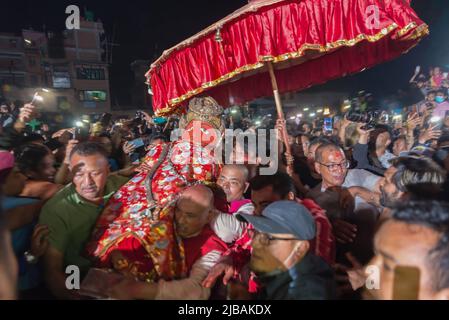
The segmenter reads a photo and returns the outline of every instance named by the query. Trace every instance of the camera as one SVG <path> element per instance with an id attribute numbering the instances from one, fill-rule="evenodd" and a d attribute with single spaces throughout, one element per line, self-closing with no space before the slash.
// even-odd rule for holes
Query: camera
<path id="1" fill-rule="evenodd" d="M 136 113 L 134 118 L 132 122 L 133 126 L 132 130 L 133 130 L 136 136 L 140 136 L 142 134 L 147 132 L 148 128 L 147 123 L 144 112 L 140 110 L 139 109 Z M 140 126 L 140 130 L 139 128 Z"/>
<path id="2" fill-rule="evenodd" d="M 145 116 L 143 112 L 144 111 L 138 110 L 135 115 L 135 119 L 139 119 L 141 121 L 145 121 Z"/>
<path id="3" fill-rule="evenodd" d="M 382 112 L 378 110 L 372 111 L 363 112 L 355 110 L 350 110 L 346 116 L 346 117 L 349 121 L 367 124 L 360 129 L 365 130 L 369 130 L 375 128 L 375 127 L 379 121 Z"/>

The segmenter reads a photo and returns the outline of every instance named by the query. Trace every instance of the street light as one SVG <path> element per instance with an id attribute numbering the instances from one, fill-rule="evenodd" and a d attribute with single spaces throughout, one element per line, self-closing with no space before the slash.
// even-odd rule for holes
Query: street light
<path id="1" fill-rule="evenodd" d="M 304 108 L 303 111 L 309 111 L 309 108 Z"/>
<path id="2" fill-rule="evenodd" d="M 316 116 L 316 113 L 312 113 L 308 116 L 312 118 Z"/>

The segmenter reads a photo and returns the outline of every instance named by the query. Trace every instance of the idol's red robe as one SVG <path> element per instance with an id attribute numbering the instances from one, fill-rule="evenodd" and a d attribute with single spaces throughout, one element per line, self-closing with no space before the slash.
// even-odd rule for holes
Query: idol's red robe
<path id="1" fill-rule="evenodd" d="M 143 162 L 150 170 L 138 174 L 127 183 L 111 198 L 98 220 L 91 239 L 87 246 L 87 254 L 94 259 L 99 267 L 111 267 L 110 255 L 115 249 L 121 252 L 131 259 L 130 263 L 137 268 L 137 277 L 150 281 L 161 279 L 169 280 L 185 277 L 187 269 L 183 243 L 176 237 L 172 202 L 183 188 L 199 181 L 215 181 L 220 169 L 213 157 L 205 152 L 203 148 L 190 142 L 178 141 L 177 142 L 160 144 L 153 147 L 146 156 Z"/>

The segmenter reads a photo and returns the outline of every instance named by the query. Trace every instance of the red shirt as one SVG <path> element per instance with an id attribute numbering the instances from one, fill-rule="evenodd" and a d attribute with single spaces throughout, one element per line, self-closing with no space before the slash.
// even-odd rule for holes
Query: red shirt
<path id="1" fill-rule="evenodd" d="M 309 210 L 311 214 L 314 218 L 316 223 L 316 237 L 310 241 L 311 251 L 316 255 L 322 258 L 331 266 L 335 263 L 336 251 L 336 245 L 334 236 L 332 230 L 332 226 L 330 222 L 323 209 L 311 199 L 305 199 L 303 200 L 297 199 L 298 203 L 303 205 Z"/>
<path id="2" fill-rule="evenodd" d="M 185 260 L 188 274 L 196 261 L 210 252 L 215 250 L 224 253 L 227 249 L 227 245 L 212 231 L 208 225 L 206 225 L 201 233 L 197 236 L 185 239 L 182 240 L 185 254 Z M 144 246 L 136 237 L 128 237 L 121 242 L 118 249 L 129 262 L 136 266 L 139 273 L 148 273 L 155 272 L 153 260 L 152 260 Z M 174 279 L 163 279 L 169 281 Z"/>

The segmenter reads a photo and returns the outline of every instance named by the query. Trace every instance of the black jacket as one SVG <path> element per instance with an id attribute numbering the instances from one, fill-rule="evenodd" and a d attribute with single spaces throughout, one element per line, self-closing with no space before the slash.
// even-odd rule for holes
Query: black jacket
<path id="1" fill-rule="evenodd" d="M 323 259 L 309 252 L 303 259 L 289 270 L 274 275 L 266 276 L 260 276 L 258 279 L 262 287 L 259 299 L 266 300 L 328 300 L 335 299 L 336 295 L 336 285 L 333 270 Z"/>

